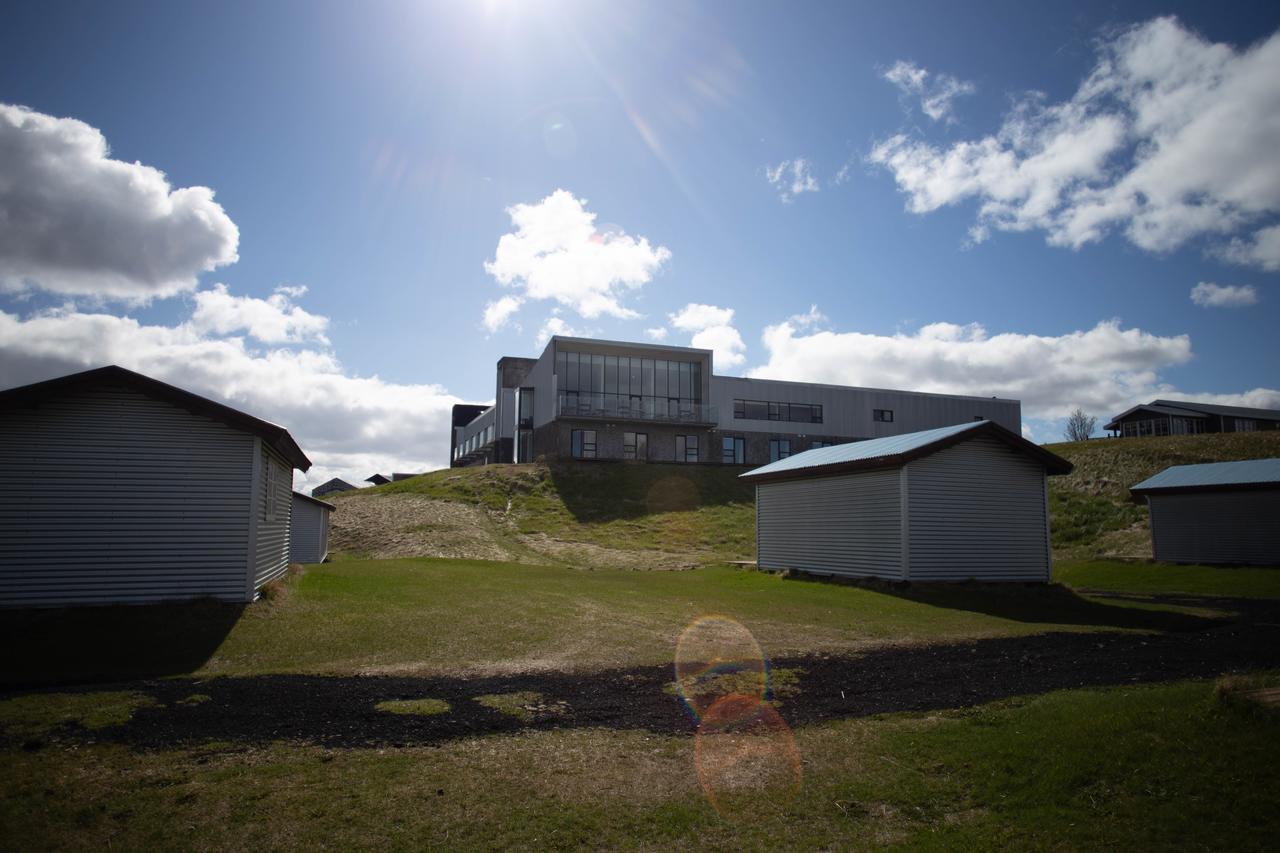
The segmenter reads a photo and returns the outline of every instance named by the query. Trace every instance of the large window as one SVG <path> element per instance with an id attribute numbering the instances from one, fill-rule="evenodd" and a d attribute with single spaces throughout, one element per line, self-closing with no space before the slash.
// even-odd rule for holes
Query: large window
<path id="1" fill-rule="evenodd" d="M 774 462 L 788 458 L 791 454 L 791 441 L 788 439 L 770 439 L 770 462 Z"/>
<path id="2" fill-rule="evenodd" d="M 740 436 L 722 436 L 722 462 L 725 464 L 745 464 L 745 439 Z"/>
<path id="3" fill-rule="evenodd" d="M 647 448 L 647 433 L 623 432 L 623 458 L 631 460 L 644 460 L 648 459 Z"/>
<path id="4" fill-rule="evenodd" d="M 741 419 L 766 420 L 805 423 L 823 423 L 823 407 L 818 404 L 810 404 L 746 400 L 734 399 L 734 418 Z"/>
<path id="5" fill-rule="evenodd" d="M 676 435 L 675 458 L 675 462 L 697 462 L 699 457 L 698 454 L 698 436 L 694 435 Z"/>
<path id="6" fill-rule="evenodd" d="M 883 409 L 873 409 L 873 420 L 877 422 L 893 422 L 894 418 L 894 414 L 893 410 Z"/>
<path id="7" fill-rule="evenodd" d="M 571 454 L 574 458 L 589 459 L 596 459 L 596 430 L 571 430 Z"/>
<path id="8" fill-rule="evenodd" d="M 557 351 L 555 362 L 562 412 L 589 415 L 616 415 L 638 417 L 674 417 L 691 414 L 702 401 L 701 367 L 699 363 L 623 356 Z"/>
<path id="9" fill-rule="evenodd" d="M 1234 418 L 1234 432 L 1252 432 L 1257 431 L 1257 423 L 1255 419 Z"/>

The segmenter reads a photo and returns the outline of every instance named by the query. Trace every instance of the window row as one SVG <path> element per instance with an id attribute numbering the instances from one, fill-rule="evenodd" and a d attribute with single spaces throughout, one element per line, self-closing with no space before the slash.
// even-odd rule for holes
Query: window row
<path id="1" fill-rule="evenodd" d="M 556 371 L 559 391 L 646 397 L 667 397 L 700 402 L 702 398 L 701 363 L 622 356 L 556 351 Z"/>
<path id="2" fill-rule="evenodd" d="M 598 459 L 597 440 L 597 430 L 583 430 L 571 430 L 571 454 L 574 458 L 585 459 Z M 645 460 L 649 459 L 648 434 L 639 432 L 623 432 L 622 458 L 628 460 Z M 674 459 L 678 462 L 697 462 L 699 458 L 699 437 L 695 435 L 676 435 Z"/>
<path id="3" fill-rule="evenodd" d="M 492 442 L 495 436 L 495 426 L 491 424 L 464 441 L 455 448 L 455 459 L 468 454 Z"/>
<path id="4" fill-rule="evenodd" d="M 738 419 L 747 419 L 781 421 L 808 423 L 823 423 L 823 406 L 816 404 L 807 404 L 745 400 L 734 399 L 734 417 Z"/>

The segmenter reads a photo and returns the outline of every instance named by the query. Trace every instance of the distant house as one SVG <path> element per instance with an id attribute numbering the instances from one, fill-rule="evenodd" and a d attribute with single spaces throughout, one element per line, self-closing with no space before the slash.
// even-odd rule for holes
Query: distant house
<path id="1" fill-rule="evenodd" d="M 1189 401 L 1156 400 L 1151 403 L 1135 406 L 1114 417 L 1103 428 L 1118 436 L 1133 437 L 1274 430 L 1280 427 L 1280 410 L 1227 406 Z"/>
<path id="2" fill-rule="evenodd" d="M 392 481 L 380 473 L 376 473 L 365 479 L 365 482 L 371 483 L 375 486 L 386 484 Z"/>
<path id="3" fill-rule="evenodd" d="M 416 472 L 412 473 L 392 473 L 392 481 L 396 482 L 413 477 L 419 476 L 421 472 Z"/>
<path id="4" fill-rule="evenodd" d="M 1154 555 L 1157 560 L 1180 563 L 1271 565 L 1280 564 L 1280 458 L 1178 466 L 1170 467 L 1130 488 L 1131 495 L 1138 500 L 1145 500 L 1149 506 Z"/>
<path id="5" fill-rule="evenodd" d="M 811 450 L 739 475 L 756 486 L 757 562 L 761 568 L 897 581 L 1049 581 L 1051 565 L 1046 475 L 1070 473 L 1072 464 L 991 421 L 983 421 Z"/>
<path id="6" fill-rule="evenodd" d="M 290 562 L 301 563 L 321 563 L 327 558 L 330 523 L 330 514 L 336 509 L 334 505 L 295 491 L 292 495 L 291 536 L 290 534 L 291 552 Z"/>
<path id="7" fill-rule="evenodd" d="M 236 602 L 252 601 L 262 586 L 286 573 L 289 557 L 292 470 L 307 471 L 310 462 L 286 429 L 174 386 L 113 365 L 0 392 L 0 605 L 13 607 L 146 602 L 207 597 Z"/>
<path id="8" fill-rule="evenodd" d="M 311 496 L 316 497 L 322 497 L 331 494 L 354 490 L 358 487 L 338 478 L 333 478 L 312 489 Z"/>

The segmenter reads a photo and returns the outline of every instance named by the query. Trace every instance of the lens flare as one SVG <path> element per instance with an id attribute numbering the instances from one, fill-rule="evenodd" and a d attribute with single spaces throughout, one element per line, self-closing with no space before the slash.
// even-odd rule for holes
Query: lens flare
<path id="1" fill-rule="evenodd" d="M 772 704 L 768 663 L 759 644 L 745 626 L 728 616 L 706 615 L 687 625 L 677 643 L 675 666 L 676 692 L 686 709 L 698 723 L 695 739 L 695 766 L 700 785 L 709 803 L 723 816 L 741 816 L 757 813 L 762 805 L 785 805 L 799 790 L 802 776 L 799 755 L 790 729 Z"/>

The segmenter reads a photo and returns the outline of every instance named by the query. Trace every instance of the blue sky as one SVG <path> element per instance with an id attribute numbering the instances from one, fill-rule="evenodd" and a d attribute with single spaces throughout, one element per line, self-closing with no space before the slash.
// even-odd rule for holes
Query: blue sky
<path id="1" fill-rule="evenodd" d="M 496 1 L 471 3 L 48 3 L 17 6 L 0 32 L 0 134 L 0 218 L 11 234 L 0 239 L 0 385 L 10 386 L 113 360 L 289 425 L 318 464 L 310 478 L 445 464 L 449 404 L 491 399 L 496 358 L 537 353 L 545 333 L 562 330 L 603 337 L 708 344 L 723 372 L 1020 397 L 1031 436 L 1052 441 L 1069 406 L 1106 416 L 1138 400 L 1181 394 L 1280 407 L 1271 332 L 1280 325 L 1280 130 L 1280 8 L 1266 4 L 651 4 Z"/>

